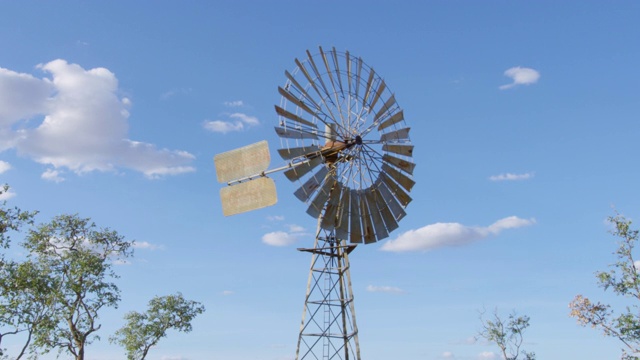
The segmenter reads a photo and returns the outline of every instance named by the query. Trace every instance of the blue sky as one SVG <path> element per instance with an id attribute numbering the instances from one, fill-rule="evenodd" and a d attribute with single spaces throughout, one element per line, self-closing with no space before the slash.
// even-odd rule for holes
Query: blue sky
<path id="1" fill-rule="evenodd" d="M 478 310 L 498 308 L 503 315 L 513 310 L 532 317 L 525 345 L 541 359 L 598 359 L 618 357 L 620 345 L 592 330 L 579 327 L 569 315 L 568 303 L 578 294 L 620 303 L 595 285 L 594 272 L 613 262 L 614 241 L 604 220 L 616 210 L 633 219 L 640 218 L 638 183 L 640 172 L 635 164 L 639 126 L 640 3 L 632 1 L 407 1 L 400 3 L 377 1 L 252 1 L 22 2 L 0 1 L 0 182 L 13 186 L 9 204 L 40 211 L 40 222 L 62 213 L 78 213 L 139 243 L 131 263 L 117 266 L 123 301 L 118 309 L 103 314 L 102 340 L 87 349 L 89 359 L 124 358 L 122 350 L 105 341 L 120 325 L 124 312 L 143 309 L 151 297 L 180 291 L 188 298 L 202 302 L 208 310 L 195 321 L 192 334 L 172 334 L 151 351 L 149 359 L 293 360 L 310 258 L 294 249 L 312 245 L 316 222 L 305 213 L 306 206 L 293 196 L 296 187 L 280 174 L 274 175 L 280 200 L 275 206 L 225 219 L 222 214 L 212 156 L 266 138 L 275 157 L 280 141 L 273 130 L 278 121 L 273 106 L 281 100 L 276 88 L 285 83 L 284 71 L 295 69 L 294 60 L 321 46 L 360 55 L 386 82 L 404 111 L 415 149 L 416 183 L 406 217 L 387 241 L 360 247 L 350 257 L 363 359 L 498 359 L 496 347 L 472 339 L 479 329 Z M 264 242 L 274 232 L 286 232 L 287 245 Z M 205 126 L 214 121 L 227 123 L 224 127 Z"/>

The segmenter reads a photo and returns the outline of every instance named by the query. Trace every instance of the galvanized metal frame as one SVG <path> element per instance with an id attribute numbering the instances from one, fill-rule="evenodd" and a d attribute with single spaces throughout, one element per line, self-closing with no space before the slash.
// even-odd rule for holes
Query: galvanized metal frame
<path id="1" fill-rule="evenodd" d="M 361 360 L 350 271 L 349 254 L 357 246 L 335 237 L 335 231 L 324 231 L 318 222 L 318 230 L 313 248 L 300 248 L 298 251 L 312 253 L 304 307 L 296 351 L 296 360 L 311 359 Z"/>

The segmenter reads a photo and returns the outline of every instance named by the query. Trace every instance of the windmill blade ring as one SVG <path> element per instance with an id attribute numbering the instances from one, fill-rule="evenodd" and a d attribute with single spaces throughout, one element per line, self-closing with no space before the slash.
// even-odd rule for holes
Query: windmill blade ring
<path id="1" fill-rule="evenodd" d="M 390 232 L 398 228 L 398 221 L 406 215 L 404 208 L 412 201 L 409 193 L 415 184 L 414 177 L 413 147 L 409 135 L 410 129 L 405 122 L 405 115 L 386 82 L 360 58 L 347 52 L 319 49 L 314 53 L 308 50 L 294 62 L 295 68 L 291 71 L 285 71 L 285 84 L 277 89 L 283 98 L 275 107 L 279 125 L 275 128 L 283 146 L 277 151 L 284 160 L 306 159 L 305 165 L 286 171 L 287 178 L 300 184 L 294 195 L 308 205 L 307 213 L 318 220 L 322 229 L 335 230 L 336 237 L 356 243 L 372 243 L 388 237 Z"/>

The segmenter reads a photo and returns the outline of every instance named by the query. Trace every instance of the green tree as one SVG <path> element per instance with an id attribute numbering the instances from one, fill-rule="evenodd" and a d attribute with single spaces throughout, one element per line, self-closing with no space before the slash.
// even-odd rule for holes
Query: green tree
<path id="1" fill-rule="evenodd" d="M 20 359 L 25 353 L 31 341 L 31 337 L 35 329 L 45 322 L 47 308 L 41 300 L 46 287 L 46 282 L 34 268 L 32 263 L 18 263 L 14 261 L 5 259 L 5 254 L 1 251 L 0 256 L 0 346 L 5 336 L 26 332 L 26 339 L 21 351 L 15 358 Z M 21 210 L 17 207 L 9 208 L 6 201 L 1 201 L 0 206 L 0 248 L 9 249 L 11 232 L 19 232 L 24 225 L 32 225 L 37 211 L 30 212 Z M 8 193 L 10 187 L 5 185 L 0 188 L 0 195 Z M 0 356 L 4 355 L 4 350 L 0 348 Z"/>
<path id="2" fill-rule="evenodd" d="M 503 359 L 510 360 L 517 360 L 521 354 L 524 360 L 535 360 L 535 353 L 531 352 L 527 352 L 521 348 L 524 340 L 523 335 L 524 332 L 529 326 L 530 317 L 526 316 L 518 316 L 515 311 L 510 314 L 507 319 L 500 318 L 497 309 L 494 311 L 491 319 L 484 319 L 484 311 L 481 312 L 480 318 L 482 325 L 482 329 L 477 335 L 496 345 L 500 348 Z"/>
<path id="3" fill-rule="evenodd" d="M 639 264 L 634 258 L 634 248 L 638 241 L 639 231 L 631 228 L 631 221 L 618 214 L 608 219 L 613 226 L 612 235 L 620 239 L 618 243 L 618 248 L 614 253 L 617 259 L 615 263 L 610 265 L 610 271 L 596 272 L 597 284 L 606 291 L 610 289 L 614 294 L 630 299 L 630 304 L 616 314 L 610 305 L 592 301 L 582 295 L 577 295 L 569 305 L 571 316 L 577 319 L 578 324 L 600 329 L 607 336 L 619 339 L 623 344 L 621 359 L 630 360 L 640 359 L 640 308 L 638 304 L 640 297 L 640 287 Z"/>
<path id="4" fill-rule="evenodd" d="M 180 292 L 174 295 L 155 297 L 149 301 L 147 312 L 141 313 L 133 311 L 125 315 L 126 324 L 111 337 L 110 341 L 118 344 L 125 348 L 128 360 L 144 360 L 151 347 L 155 346 L 161 338 L 165 337 L 168 330 L 173 329 L 184 332 L 192 331 L 191 321 L 199 314 L 203 313 L 206 309 L 199 303 L 194 301 L 186 300 Z"/>
<path id="5" fill-rule="evenodd" d="M 10 244 L 10 231 L 18 232 L 23 225 L 29 225 L 33 224 L 34 218 L 38 211 L 29 212 L 27 211 L 23 211 L 16 207 L 11 208 L 7 207 L 6 200 L 3 200 L 0 204 L 0 247 L 7 249 Z M 10 187 L 5 184 L 0 190 L 0 196 L 9 192 Z M 0 262 L 4 262 L 4 253 L 1 253 Z"/>
<path id="6" fill-rule="evenodd" d="M 131 244 L 116 232 L 108 229 L 99 229 L 88 219 L 81 218 L 76 215 L 62 215 L 56 217 L 49 223 L 43 224 L 30 231 L 23 245 L 29 252 L 28 258 L 40 269 L 45 269 L 50 282 L 52 311 L 48 318 L 50 326 L 37 328 L 34 334 L 34 346 L 44 353 L 56 349 L 60 352 L 66 352 L 78 360 L 84 360 L 86 346 L 99 337 L 95 333 L 100 329 L 99 314 L 104 307 L 116 307 L 120 299 L 120 290 L 111 280 L 118 277 L 112 269 L 112 263 L 132 255 Z"/>

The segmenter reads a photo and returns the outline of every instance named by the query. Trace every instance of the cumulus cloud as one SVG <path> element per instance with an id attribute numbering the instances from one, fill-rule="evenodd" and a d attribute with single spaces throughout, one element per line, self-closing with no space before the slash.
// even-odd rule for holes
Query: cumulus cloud
<path id="1" fill-rule="evenodd" d="M 160 98 L 163 100 L 167 100 L 177 95 L 186 95 L 191 93 L 193 89 L 189 88 L 177 88 L 164 92 L 166 93 L 161 94 Z"/>
<path id="2" fill-rule="evenodd" d="M 261 122 L 255 117 L 254 117 L 241 113 L 234 113 L 229 115 L 228 116 L 229 120 L 216 120 L 210 121 L 208 120 L 203 123 L 203 127 L 207 130 L 224 134 L 229 133 L 227 132 L 242 131 L 248 127 L 252 127 L 257 125 Z"/>
<path id="3" fill-rule="evenodd" d="M 399 294 L 400 293 L 405 293 L 405 291 L 397 287 L 387 286 L 380 286 L 368 285 L 366 289 L 367 291 L 372 292 L 393 293 Z"/>
<path id="4" fill-rule="evenodd" d="M 234 294 L 236 292 L 229 290 L 225 290 L 220 293 L 224 296 L 229 296 Z"/>
<path id="5" fill-rule="evenodd" d="M 76 64 L 70 64 L 63 60 L 59 59 L 37 66 L 51 78 L 40 78 L 0 68 L 0 151 L 15 148 L 19 154 L 30 158 L 39 163 L 50 165 L 57 169 L 66 168 L 76 173 L 84 173 L 94 171 L 115 171 L 121 167 L 144 173 L 149 178 L 195 171 L 190 164 L 195 157 L 184 151 L 158 149 L 155 145 L 128 139 L 128 123 L 131 99 L 120 97 L 117 76 L 105 68 L 96 68 L 87 70 Z"/>
<path id="6" fill-rule="evenodd" d="M 288 225 L 289 230 L 288 232 L 282 231 L 278 231 L 272 232 L 265 234 L 262 238 L 262 242 L 268 245 L 275 246 L 286 246 L 291 245 L 295 243 L 302 237 L 307 235 L 304 228 L 297 225 Z"/>
<path id="7" fill-rule="evenodd" d="M 444 351 L 440 356 L 441 359 L 455 359 L 455 357 L 453 353 L 449 351 Z"/>
<path id="8" fill-rule="evenodd" d="M 534 175 L 534 173 L 512 174 L 513 173 L 502 173 L 504 174 L 494 175 L 489 177 L 489 180 L 494 181 L 511 181 L 524 180 L 532 178 Z"/>
<path id="9" fill-rule="evenodd" d="M 61 182 L 65 180 L 61 175 L 61 172 L 57 170 L 51 169 L 47 169 L 43 174 L 42 172 L 41 178 L 45 180 L 50 181 L 57 183 Z"/>
<path id="10" fill-rule="evenodd" d="M 145 241 L 140 242 L 134 241 L 132 245 L 133 248 L 138 249 L 156 250 L 160 249 L 164 249 L 164 246 L 160 245 L 156 245 Z"/>
<path id="11" fill-rule="evenodd" d="M 515 87 L 521 85 L 528 85 L 536 83 L 540 77 L 540 73 L 532 68 L 520 67 L 519 66 L 507 69 L 504 73 L 505 76 L 510 77 L 513 81 L 512 83 L 503 85 L 498 88 L 503 90 Z"/>
<path id="12" fill-rule="evenodd" d="M 280 215 L 272 215 L 274 216 L 269 216 L 268 215 L 267 220 L 272 221 L 282 221 L 286 218 L 284 216 Z"/>
<path id="13" fill-rule="evenodd" d="M 10 163 L 0 160 L 0 174 L 1 174 L 11 169 L 11 167 Z"/>
<path id="14" fill-rule="evenodd" d="M 431 224 L 415 230 L 410 230 L 400 235 L 396 239 L 387 241 L 380 250 L 395 252 L 426 251 L 443 247 L 464 245 L 492 236 L 498 235 L 504 230 L 518 228 L 535 224 L 535 219 L 523 219 L 513 216 L 501 219 L 486 227 L 480 227 L 468 226 L 458 223 L 439 223 Z"/>

